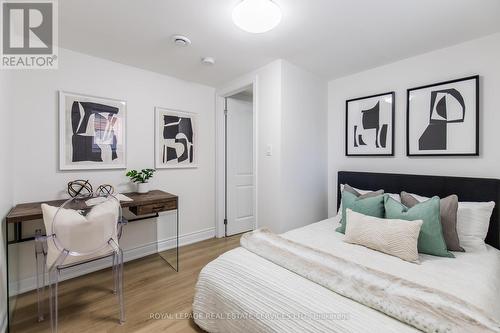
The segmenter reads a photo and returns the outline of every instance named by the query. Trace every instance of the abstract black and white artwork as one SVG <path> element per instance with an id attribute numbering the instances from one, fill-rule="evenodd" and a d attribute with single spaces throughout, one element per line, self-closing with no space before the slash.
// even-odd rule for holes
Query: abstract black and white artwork
<path id="1" fill-rule="evenodd" d="M 126 115 L 126 102 L 110 99 L 71 93 L 60 91 L 59 95 L 60 147 L 60 170 L 89 169 L 119 169 L 126 168 L 126 137 L 125 133 Z"/>
<path id="2" fill-rule="evenodd" d="M 197 167 L 197 115 L 193 113 L 156 107 L 156 126 L 155 165 L 156 169 L 163 168 L 184 168 Z"/>
<path id="3" fill-rule="evenodd" d="M 407 94 L 407 156 L 448 156 L 479 155 L 479 76 L 474 76 L 456 80 L 439 83 L 416 88 L 408 89 Z"/>
<path id="4" fill-rule="evenodd" d="M 346 101 L 346 135 L 345 142 L 346 156 L 393 156 L 394 137 L 393 133 L 394 115 L 394 102 L 395 96 L 394 92 L 389 92 L 381 94 L 352 99 Z"/>

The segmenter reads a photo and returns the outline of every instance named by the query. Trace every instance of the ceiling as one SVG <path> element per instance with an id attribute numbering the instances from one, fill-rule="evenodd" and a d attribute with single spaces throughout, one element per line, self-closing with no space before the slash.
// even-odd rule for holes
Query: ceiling
<path id="1" fill-rule="evenodd" d="M 274 0 L 282 8 L 283 16 L 281 24 L 272 31 L 262 34 L 251 34 L 240 30 L 231 22 L 231 10 L 240 0 L 59 0 L 60 43 L 62 47 L 103 58 L 172 76 L 213 86 L 217 86 L 279 58 L 285 59 L 326 79 L 339 77 L 500 31 L 500 0 Z M 184 34 L 192 40 L 192 46 L 185 48 L 178 48 L 169 41 L 173 34 Z M 199 62 L 202 56 L 215 56 L 217 63 L 213 66 L 204 66 Z"/>

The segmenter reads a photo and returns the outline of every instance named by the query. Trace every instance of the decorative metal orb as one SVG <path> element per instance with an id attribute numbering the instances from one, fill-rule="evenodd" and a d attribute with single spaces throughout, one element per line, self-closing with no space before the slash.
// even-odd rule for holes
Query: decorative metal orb
<path id="1" fill-rule="evenodd" d="M 75 180 L 68 183 L 68 193 L 71 197 L 75 198 L 76 197 L 91 197 L 93 194 L 93 188 L 91 184 L 90 184 L 88 180 Z"/>
<path id="2" fill-rule="evenodd" d="M 97 188 L 96 193 L 97 195 L 102 196 L 112 195 L 114 192 L 114 188 L 112 185 L 106 184 L 102 184 L 104 185 L 101 185 Z"/>

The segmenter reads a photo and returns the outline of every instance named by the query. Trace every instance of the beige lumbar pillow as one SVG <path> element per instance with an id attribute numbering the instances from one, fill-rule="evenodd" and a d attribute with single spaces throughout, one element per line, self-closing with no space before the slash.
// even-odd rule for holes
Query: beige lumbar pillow
<path id="1" fill-rule="evenodd" d="M 406 220 L 390 219 L 385 219 L 369 216 L 355 212 L 348 208 L 346 212 L 348 223 L 347 222 L 344 241 L 350 243 L 364 246 L 374 250 L 395 256 L 406 261 L 418 263 L 418 249 L 417 247 L 419 234 L 423 221 L 419 220 L 410 221 Z"/>

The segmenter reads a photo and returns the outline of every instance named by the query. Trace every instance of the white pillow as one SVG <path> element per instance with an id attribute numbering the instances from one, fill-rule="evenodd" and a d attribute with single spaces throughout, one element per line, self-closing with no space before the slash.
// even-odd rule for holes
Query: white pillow
<path id="1" fill-rule="evenodd" d="M 423 220 L 417 220 L 411 221 L 395 219 L 382 219 L 365 215 L 355 212 L 350 209 L 346 209 L 347 221 L 344 242 L 361 245 L 380 252 L 395 256 L 406 261 L 418 263 L 418 239 Z"/>
<path id="2" fill-rule="evenodd" d="M 457 223 L 457 229 L 460 245 L 464 248 L 466 252 L 471 252 L 486 251 L 486 246 L 485 241 L 488 231 L 492 212 L 495 206 L 495 202 L 491 201 L 491 202 L 458 202 Z"/>
<path id="3" fill-rule="evenodd" d="M 392 198 L 398 202 L 401 202 L 400 194 L 394 193 L 385 193 L 387 194 Z M 373 190 L 364 190 L 353 187 L 351 187 L 362 195 L 371 192 L 373 192 Z M 341 201 L 337 215 L 340 215 L 341 217 L 342 211 L 342 203 Z M 345 184 L 341 184 L 340 187 L 340 192 L 342 193 L 344 189 Z"/>
<path id="4" fill-rule="evenodd" d="M 51 206 L 46 204 L 41 205 L 45 227 L 47 235 L 51 235 L 54 217 L 57 215 L 57 237 L 62 247 L 70 251 L 80 253 L 88 253 L 92 251 L 101 250 L 87 256 L 68 256 L 64 262 L 66 264 L 82 261 L 97 256 L 103 256 L 109 253 L 111 248 L 107 247 L 100 249 L 105 244 L 112 238 L 118 244 L 118 240 L 116 227 L 119 215 L 119 205 L 117 200 L 111 199 L 93 207 L 87 215 L 83 216 L 79 211 Z M 48 240 L 47 257 L 47 265 L 50 267 L 60 254 L 60 250 L 55 245 L 53 240 Z"/>
<path id="5" fill-rule="evenodd" d="M 486 246 L 485 241 L 489 227 L 492 212 L 495 206 L 495 202 L 462 202 L 458 201 L 457 222 L 457 232 L 460 244 L 466 252 L 471 252 L 486 251 Z M 411 194 L 414 198 L 420 202 L 428 200 L 428 197 L 420 196 L 415 194 Z"/>

